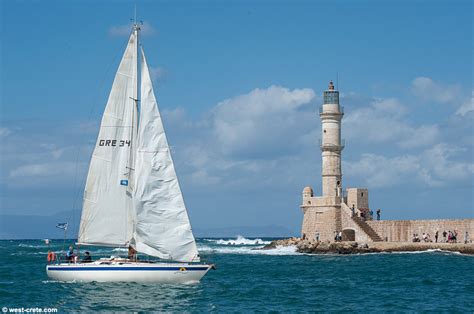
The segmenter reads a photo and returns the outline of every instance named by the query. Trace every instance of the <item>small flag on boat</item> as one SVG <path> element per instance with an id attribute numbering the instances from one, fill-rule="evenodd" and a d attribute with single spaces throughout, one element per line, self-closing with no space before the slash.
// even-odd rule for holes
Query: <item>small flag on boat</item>
<path id="1" fill-rule="evenodd" d="M 56 227 L 57 228 L 65 230 L 67 230 L 68 226 L 68 223 L 58 223 Z"/>
<path id="2" fill-rule="evenodd" d="M 119 185 L 128 186 L 128 180 L 121 180 L 120 183 L 121 184 Z"/>

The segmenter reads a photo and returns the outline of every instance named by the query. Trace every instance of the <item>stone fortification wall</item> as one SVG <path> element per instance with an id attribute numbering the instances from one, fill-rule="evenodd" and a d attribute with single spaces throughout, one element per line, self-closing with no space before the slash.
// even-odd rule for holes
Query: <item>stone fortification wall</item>
<path id="1" fill-rule="evenodd" d="M 442 235 L 443 231 L 452 231 L 456 230 L 458 233 L 458 242 L 464 242 L 465 232 L 468 231 L 471 241 L 474 240 L 474 219 L 460 219 L 454 220 L 443 219 L 439 220 L 393 220 L 371 221 L 366 221 L 377 233 L 381 238 L 387 241 L 393 241 L 398 242 L 403 241 L 408 242 L 412 241 L 413 234 L 417 234 L 421 237 L 422 233 L 429 233 L 433 242 L 436 231 L 439 231 L 439 242 L 443 240 Z"/>
<path id="2" fill-rule="evenodd" d="M 302 229 L 302 237 L 304 236 L 306 239 L 315 240 L 318 233 L 319 233 L 319 241 L 334 241 L 334 232 L 336 229 L 335 223 L 336 221 L 336 209 L 333 207 L 308 207 L 303 209 L 304 211 L 304 215 Z"/>

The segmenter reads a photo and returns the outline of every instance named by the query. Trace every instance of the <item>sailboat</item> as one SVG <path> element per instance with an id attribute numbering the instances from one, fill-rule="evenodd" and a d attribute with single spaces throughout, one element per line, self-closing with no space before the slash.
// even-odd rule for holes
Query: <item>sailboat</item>
<path id="1" fill-rule="evenodd" d="M 214 265 L 201 262 L 171 155 L 154 92 L 143 48 L 139 43 L 140 24 L 134 23 L 128 43 L 116 74 L 102 119 L 96 144 L 91 159 L 84 192 L 81 218 L 77 246 L 127 247 L 131 250 L 153 257 L 154 261 L 142 261 L 135 258 L 103 258 L 86 263 L 78 261 L 53 263 L 46 266 L 47 275 L 54 280 L 64 281 L 133 282 L 156 283 L 183 283 L 199 281 Z"/>

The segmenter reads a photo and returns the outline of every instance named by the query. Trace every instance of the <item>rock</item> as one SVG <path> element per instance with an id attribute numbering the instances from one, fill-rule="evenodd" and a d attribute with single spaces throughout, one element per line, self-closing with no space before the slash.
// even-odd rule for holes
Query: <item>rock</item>
<path id="1" fill-rule="evenodd" d="M 277 240 L 273 240 L 275 241 L 271 241 L 271 243 L 265 245 L 262 249 L 264 250 L 273 249 L 277 247 L 278 246 L 277 242 L 279 241 Z"/>
<path id="2" fill-rule="evenodd" d="M 459 243 L 453 244 L 449 243 L 411 243 L 389 242 L 370 242 L 370 248 L 368 243 L 364 243 L 360 244 L 356 242 L 340 242 L 332 243 L 328 241 L 320 242 L 312 240 L 297 238 L 291 238 L 287 239 L 275 240 L 265 246 L 261 249 L 273 249 L 279 246 L 296 246 L 298 252 L 312 254 L 358 254 L 382 252 L 411 251 L 423 251 L 429 249 L 437 249 L 460 252 L 466 254 L 474 254 L 474 244 L 465 244 Z"/>

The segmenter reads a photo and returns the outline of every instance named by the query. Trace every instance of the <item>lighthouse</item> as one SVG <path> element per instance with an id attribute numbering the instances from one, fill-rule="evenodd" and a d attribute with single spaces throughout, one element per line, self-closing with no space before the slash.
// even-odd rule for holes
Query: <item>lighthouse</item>
<path id="1" fill-rule="evenodd" d="M 310 240 L 325 241 L 333 241 L 336 235 L 342 233 L 342 240 L 347 241 L 381 241 L 380 237 L 365 221 L 359 218 L 364 214 L 365 219 L 371 220 L 368 200 L 368 190 L 364 188 L 347 188 L 344 194 L 342 188 L 342 179 L 341 154 L 344 147 L 344 142 L 341 138 L 341 127 L 344 111 L 339 102 L 339 93 L 331 80 L 328 87 L 323 93 L 323 103 L 320 107 L 319 114 L 321 121 L 321 135 L 320 146 L 322 157 L 322 174 L 321 195 L 315 195 L 314 191 L 309 185 L 303 189 L 301 208 L 303 212 L 303 220 L 301 232 L 303 238 Z"/>
<path id="2" fill-rule="evenodd" d="M 342 230 L 342 224 L 341 207 L 344 200 L 342 189 L 341 153 L 344 146 L 341 140 L 341 122 L 343 115 L 343 109 L 339 104 L 339 91 L 335 90 L 332 80 L 327 89 L 323 93 L 323 103 L 320 107 L 319 113 L 321 121 L 321 130 L 322 134 L 320 142 L 320 146 L 322 155 L 322 194 L 319 196 L 314 195 L 313 189 L 309 186 L 304 189 L 302 197 L 303 201 L 301 207 L 304 214 L 302 229 L 302 237 L 308 239 L 315 239 L 323 241 L 330 241 L 334 239 L 334 233 Z"/>
<path id="3" fill-rule="evenodd" d="M 445 230 L 457 228 L 473 234 L 474 219 L 455 221 L 451 220 L 423 221 L 425 222 L 404 220 L 391 222 L 374 220 L 369 205 L 369 190 L 364 187 L 348 187 L 343 194 L 342 185 L 341 153 L 344 148 L 344 142 L 341 138 L 341 127 L 344 111 L 339 102 L 339 93 L 331 80 L 327 89 L 323 91 L 323 103 L 320 107 L 319 114 L 321 121 L 321 135 L 320 146 L 322 157 L 322 174 L 321 195 L 318 195 L 317 190 L 307 185 L 302 192 L 302 202 L 300 206 L 303 213 L 303 220 L 301 230 L 301 238 L 309 241 L 309 245 L 316 245 L 313 241 L 317 242 L 346 241 L 368 242 L 379 241 L 410 241 L 412 233 L 420 233 L 421 224 L 425 230 Z"/>
<path id="4" fill-rule="evenodd" d="M 341 122 L 343 115 L 343 109 L 339 104 L 339 91 L 335 89 L 332 80 L 329 84 L 328 89 L 323 92 L 323 104 L 320 108 L 320 114 L 322 133 L 320 146 L 322 153 L 322 197 L 341 197 L 342 191 L 341 153 L 344 147 L 341 137 Z"/>

